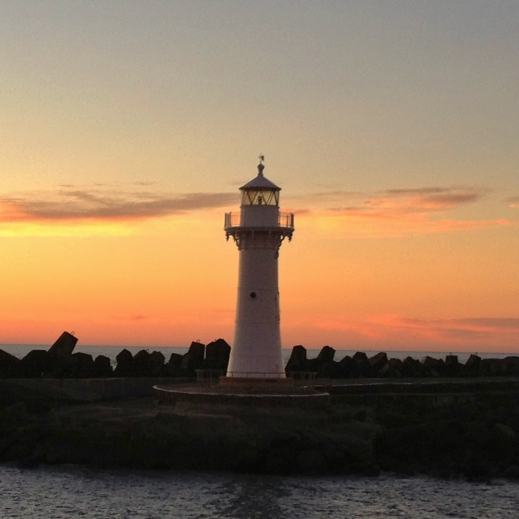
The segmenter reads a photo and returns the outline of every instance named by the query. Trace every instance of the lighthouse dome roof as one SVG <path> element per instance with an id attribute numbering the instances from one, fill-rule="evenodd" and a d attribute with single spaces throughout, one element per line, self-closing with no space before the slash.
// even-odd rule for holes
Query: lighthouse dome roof
<path id="1" fill-rule="evenodd" d="M 246 191 L 253 190 L 264 190 L 279 191 L 282 189 L 262 175 L 263 173 L 264 166 L 261 162 L 258 166 L 258 173 L 256 177 L 238 189 Z"/>

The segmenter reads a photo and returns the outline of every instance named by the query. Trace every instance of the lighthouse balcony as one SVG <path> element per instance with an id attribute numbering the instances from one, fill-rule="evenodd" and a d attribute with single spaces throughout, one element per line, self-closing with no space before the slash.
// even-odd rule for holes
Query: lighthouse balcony
<path id="1" fill-rule="evenodd" d="M 265 218 L 257 217 L 260 215 L 253 215 L 245 213 L 243 212 L 231 212 L 225 214 L 225 220 L 224 229 L 228 235 L 245 231 L 259 231 L 274 232 L 289 235 L 294 231 L 294 214 L 278 212 L 274 218 L 269 217 Z"/>

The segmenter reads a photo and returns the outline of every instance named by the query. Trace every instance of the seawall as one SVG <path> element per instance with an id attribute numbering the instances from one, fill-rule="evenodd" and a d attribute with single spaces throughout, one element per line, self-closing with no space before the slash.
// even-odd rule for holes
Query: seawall
<path id="1" fill-rule="evenodd" d="M 227 470 L 281 474 L 346 474 L 375 475 L 381 470 L 409 474 L 486 479 L 497 477 L 519 478 L 519 379 L 499 379 L 392 381 L 350 381 L 340 384 L 323 384 L 319 389 L 329 391 L 330 399 L 317 409 L 288 406 L 255 406 L 250 403 L 189 401 L 161 404 L 147 394 L 164 379 L 48 380 L 0 380 L 0 461 L 14 461 L 27 466 L 43 463 L 78 463 L 113 466 L 179 469 Z"/>
<path id="2" fill-rule="evenodd" d="M 147 397 L 153 395 L 153 387 L 157 385 L 175 385 L 189 383 L 193 383 L 194 379 L 190 378 L 186 379 L 178 378 L 150 377 L 111 377 L 107 378 L 55 378 L 9 379 L 4 381 L 23 387 L 45 390 L 58 389 L 74 397 L 91 401 L 100 399 L 107 400 L 130 398 Z"/>

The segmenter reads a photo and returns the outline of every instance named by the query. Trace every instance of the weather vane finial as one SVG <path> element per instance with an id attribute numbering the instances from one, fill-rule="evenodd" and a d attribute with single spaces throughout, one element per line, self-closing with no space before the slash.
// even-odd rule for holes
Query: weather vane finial
<path id="1" fill-rule="evenodd" d="M 265 159 L 264 155 L 262 153 L 259 157 L 260 161 L 260 163 L 258 166 L 258 174 L 262 176 L 264 167 L 265 167 L 263 163 Z"/>

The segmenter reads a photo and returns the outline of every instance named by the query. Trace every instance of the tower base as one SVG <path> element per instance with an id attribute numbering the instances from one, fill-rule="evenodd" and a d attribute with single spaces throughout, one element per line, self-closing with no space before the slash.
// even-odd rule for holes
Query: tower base
<path id="1" fill-rule="evenodd" d="M 237 377 L 219 377 L 219 386 L 225 388 L 229 387 L 238 388 L 268 388 L 272 390 L 293 387 L 294 385 L 294 378 L 259 378 Z"/>
<path id="2" fill-rule="evenodd" d="M 255 409 L 276 407 L 283 408 L 300 408 L 325 409 L 331 402 L 330 394 L 322 390 L 317 390 L 313 387 L 300 387 L 293 385 L 293 379 L 276 379 L 282 383 L 278 384 L 269 379 L 267 383 L 260 379 L 238 379 L 234 378 L 228 379 L 222 376 L 223 383 L 218 386 L 202 384 L 191 386 L 176 385 L 170 386 L 154 386 L 154 391 L 160 402 L 166 404 L 176 406 L 203 406 L 204 412 L 208 412 L 208 405 L 212 406 L 210 412 L 217 413 L 220 405 L 226 409 L 230 406 L 244 406 Z"/>

